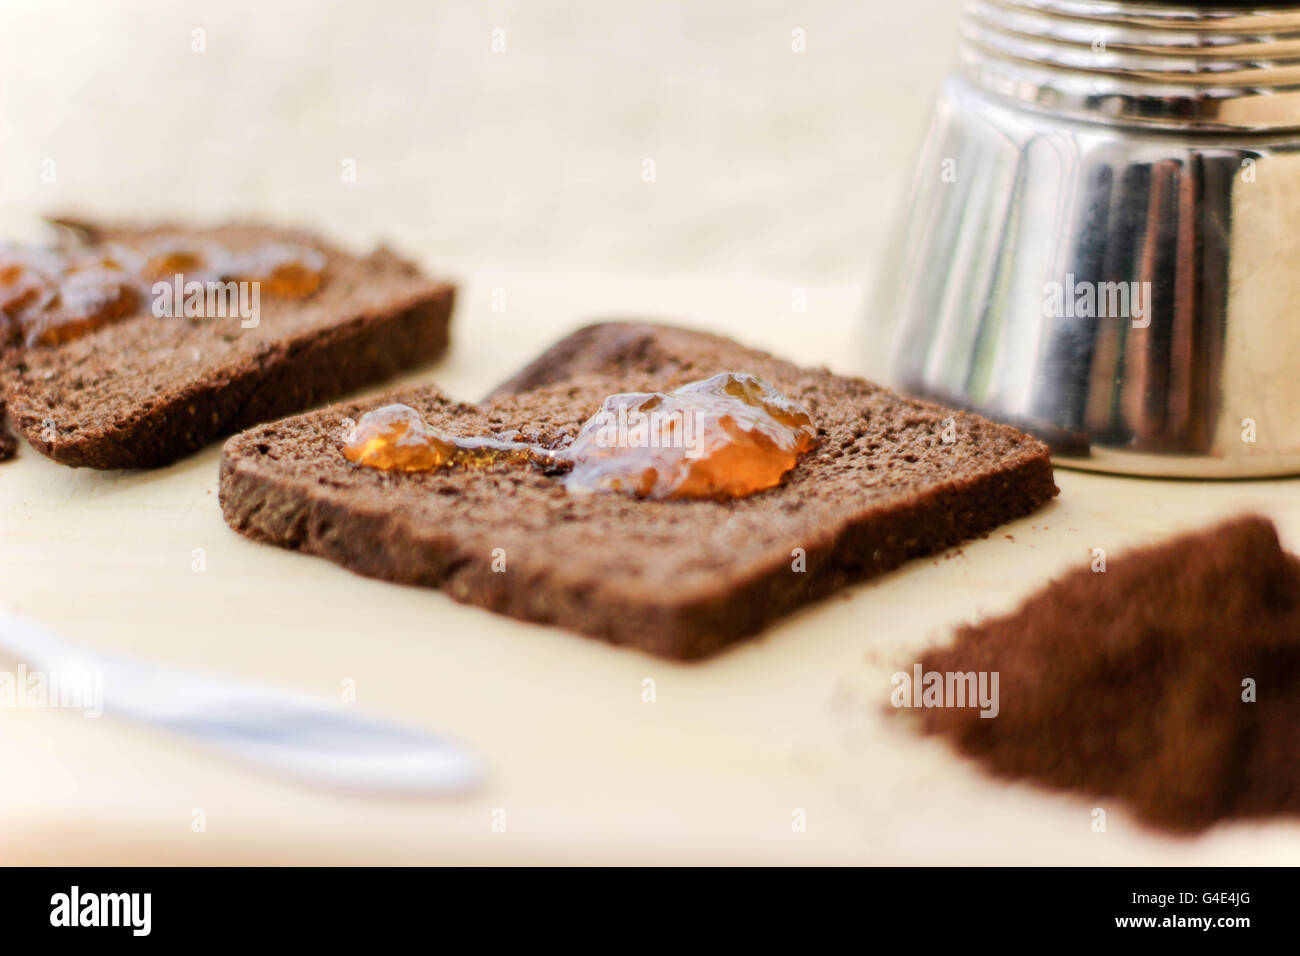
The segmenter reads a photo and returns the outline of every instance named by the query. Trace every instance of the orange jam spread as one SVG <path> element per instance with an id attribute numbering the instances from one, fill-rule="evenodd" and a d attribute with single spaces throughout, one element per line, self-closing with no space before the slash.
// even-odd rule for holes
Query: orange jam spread
<path id="1" fill-rule="evenodd" d="M 643 498 L 669 499 L 684 498 L 726 499 L 743 497 L 775 486 L 818 441 L 809 413 L 767 383 L 747 373 L 725 373 L 663 393 L 628 393 L 606 397 L 600 411 L 585 423 L 566 453 L 574 465 L 564 482 L 571 491 L 621 491 Z"/>
<path id="2" fill-rule="evenodd" d="M 485 438 L 455 438 L 427 426 L 416 409 L 404 404 L 391 404 L 367 413 L 357 422 L 344 446 L 345 457 L 352 462 L 386 471 L 428 471 L 450 464 L 480 466 L 506 461 L 532 461 L 545 467 L 563 466 L 555 452 L 525 443 Z"/>
<path id="3" fill-rule="evenodd" d="M 231 275 L 247 281 L 258 281 L 266 294 L 283 298 L 303 298 L 315 292 L 322 282 L 324 269 L 324 256 L 315 250 L 275 243 L 269 243 L 257 247 L 240 257 L 234 257 L 229 267 Z"/>
<path id="4" fill-rule="evenodd" d="M 0 246 L 0 345 L 21 343 L 30 346 L 63 344 L 111 323 L 147 312 L 154 282 L 173 282 L 178 274 L 183 282 L 257 282 L 268 296 L 299 299 L 316 291 L 323 279 L 326 257 L 316 249 L 278 242 L 263 242 L 249 249 L 233 250 L 212 242 L 180 237 L 160 237 L 138 247 L 108 242 L 58 249 Z"/>
<path id="5" fill-rule="evenodd" d="M 452 465 L 483 465 L 504 461 L 530 462 L 551 471 L 568 471 L 563 483 L 572 492 L 614 491 L 654 499 L 700 498 L 717 499 L 740 498 L 777 485 L 802 455 L 816 447 L 816 431 L 807 412 L 767 383 L 747 373 L 726 373 L 664 393 L 630 393 L 608 396 L 597 413 L 584 424 L 570 446 L 555 451 L 524 443 L 486 438 L 456 439 L 428 427 L 415 409 L 405 405 L 388 405 L 363 415 L 345 444 L 344 455 L 351 462 L 384 470 L 425 471 Z"/>

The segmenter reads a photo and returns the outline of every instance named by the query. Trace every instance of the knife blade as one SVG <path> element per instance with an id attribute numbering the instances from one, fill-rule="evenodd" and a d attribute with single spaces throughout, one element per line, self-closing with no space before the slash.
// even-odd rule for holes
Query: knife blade
<path id="1" fill-rule="evenodd" d="M 237 678 L 196 671 L 125 654 L 104 652 L 80 646 L 18 615 L 0 609 L 0 647 L 42 676 L 47 690 L 103 714 L 161 728 L 232 760 L 303 781 L 339 788 L 416 795 L 446 795 L 466 792 L 481 783 L 483 772 L 478 756 L 461 744 L 426 731 L 356 712 L 351 705 L 334 704 L 321 698 Z"/>

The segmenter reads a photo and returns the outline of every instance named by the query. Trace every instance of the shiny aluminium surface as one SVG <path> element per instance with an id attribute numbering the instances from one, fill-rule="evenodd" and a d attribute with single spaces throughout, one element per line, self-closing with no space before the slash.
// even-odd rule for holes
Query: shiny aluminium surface
<path id="1" fill-rule="evenodd" d="M 1113 0 L 962 0 L 958 68 L 973 84 L 1059 115 L 1161 128 L 1237 131 L 1295 128 L 1300 116 L 1300 4 L 1279 4 L 1256 7 L 1117 2 Z"/>
<path id="2" fill-rule="evenodd" d="M 42 699 L 27 706 L 68 707 L 92 718 L 104 715 L 158 728 L 231 760 L 301 782 L 336 789 L 416 797 L 456 795 L 472 790 L 482 782 L 483 770 L 477 755 L 458 742 L 311 696 L 226 676 L 192 671 L 120 653 L 98 651 L 71 642 L 18 615 L 0 609 L 0 655 L 14 658 L 28 671 L 15 681 L 19 688 L 41 687 Z"/>
<path id="3" fill-rule="evenodd" d="M 1243 477 L 1300 473 L 1300 131 L 1300 106 L 1269 87 L 1216 85 L 1220 97 L 1262 103 L 1237 114 L 1207 105 L 1196 77 L 1197 44 L 1176 45 L 1188 29 L 1141 23 L 1142 38 L 1183 75 L 1182 85 L 1147 71 L 1116 61 L 1115 36 L 1135 41 L 1135 4 L 1075 2 L 972 3 L 967 4 L 959 69 L 946 81 L 916 173 L 893 263 L 886 265 L 867 319 L 867 373 L 898 387 L 1019 425 L 1047 440 L 1062 465 L 1157 476 Z M 1268 35 L 1269 68 L 1283 90 L 1293 74 L 1279 65 L 1300 41 L 1300 8 L 1268 11 L 1288 28 Z M 1092 60 L 1086 39 L 1096 27 L 1098 17 L 1111 39 Z M 1091 84 L 1104 93 L 1123 85 L 1127 98 L 1074 96 Z M 1242 28 L 1236 46 L 1265 42 Z M 1036 82 L 1007 80 L 1028 68 Z M 1191 10 L 1180 22 L 1204 25 Z"/>

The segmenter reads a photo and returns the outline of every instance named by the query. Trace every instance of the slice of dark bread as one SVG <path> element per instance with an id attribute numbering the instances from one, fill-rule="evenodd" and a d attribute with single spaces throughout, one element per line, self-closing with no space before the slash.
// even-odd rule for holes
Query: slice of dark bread
<path id="1" fill-rule="evenodd" d="M 1057 493 L 1046 447 L 1012 428 L 897 395 L 869 382 L 799 367 L 716 336 L 665 326 L 618 323 L 593 326 L 567 338 L 480 405 L 460 404 L 431 387 L 382 394 L 257 427 L 227 441 L 221 463 L 220 502 L 228 524 L 249 537 L 329 558 L 359 573 L 405 583 L 442 587 L 455 599 L 531 621 L 553 624 L 671 658 L 698 658 L 757 631 L 784 613 L 848 584 L 989 530 L 1035 509 Z M 667 388 L 725 371 L 753 372 L 807 407 L 819 428 L 820 444 L 775 488 L 735 501 L 639 500 L 620 494 L 571 495 L 558 480 L 525 463 L 394 474 L 351 464 L 342 455 L 345 420 L 397 401 L 416 407 L 431 426 L 462 437 L 518 431 L 523 439 L 554 447 L 566 443 L 611 392 Z M 941 440 L 948 423 L 955 441 Z"/>
<path id="2" fill-rule="evenodd" d="M 38 450 L 63 464 L 101 468 L 146 468 L 170 463 L 226 434 L 309 407 L 433 359 L 446 350 L 455 287 L 423 277 L 414 265 L 383 248 L 361 258 L 341 252 L 311 234 L 244 223 L 204 229 L 111 227 L 77 223 L 81 236 L 88 242 L 112 241 L 129 247 L 162 241 L 215 242 L 237 252 L 271 242 L 309 248 L 323 256 L 323 282 L 310 296 L 290 299 L 262 296 L 258 326 L 243 329 L 240 318 L 156 318 L 146 303 L 139 313 L 64 344 L 10 349 L 0 372 L 12 424 Z"/>

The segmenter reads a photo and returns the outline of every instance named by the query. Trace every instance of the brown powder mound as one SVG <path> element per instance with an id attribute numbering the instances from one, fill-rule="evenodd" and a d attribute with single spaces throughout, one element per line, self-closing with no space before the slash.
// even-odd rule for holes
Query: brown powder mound
<path id="1" fill-rule="evenodd" d="M 1300 561 L 1282 550 L 1272 523 L 1260 517 L 1244 517 L 1152 547 L 1129 552 L 1111 562 L 1103 574 L 1082 567 L 1050 585 L 1009 616 L 961 629 L 953 646 L 929 652 L 921 662 L 925 672 L 999 672 L 1001 710 L 995 718 L 981 718 L 976 708 L 937 708 L 920 711 L 925 731 L 943 735 L 999 776 L 1030 779 L 1051 787 L 1126 800 L 1146 823 L 1174 830 L 1193 831 L 1230 818 L 1300 813 Z M 1243 702 L 1243 680 L 1254 680 L 1258 702 Z"/>
<path id="2" fill-rule="evenodd" d="M 89 242 L 111 241 L 130 247 L 159 241 L 214 242 L 236 252 L 267 243 L 289 243 L 317 251 L 325 260 L 321 287 L 304 298 L 263 297 L 258 326 L 244 329 L 239 318 L 156 318 L 145 302 L 130 316 L 64 344 L 11 349 L 0 364 L 12 424 L 37 450 L 63 464 L 101 468 L 144 468 L 165 465 L 235 431 L 313 406 L 438 357 L 446 350 L 455 287 L 424 277 L 413 264 L 382 248 L 362 258 L 350 255 L 307 233 L 251 224 L 192 229 L 169 226 L 117 227 L 72 223 Z"/>
<path id="3" fill-rule="evenodd" d="M 531 373 L 480 405 L 459 404 L 430 386 L 381 395 L 261 426 L 227 441 L 221 467 L 220 500 L 227 523 L 247 536 L 331 559 L 357 572 L 398 582 L 442 587 L 455 599 L 526 620 L 553 624 L 672 658 L 704 657 L 821 596 L 1029 513 L 1057 493 L 1045 445 L 1011 428 L 901 396 L 868 382 L 794 365 L 713 335 L 644 323 L 609 323 L 585 329 L 548 351 L 548 374 Z M 522 462 L 408 473 L 385 472 L 353 464 L 343 457 L 344 420 L 395 401 L 413 406 L 429 426 L 460 438 L 515 433 L 519 439 L 554 448 L 566 444 L 611 393 L 668 389 L 729 370 L 754 373 L 809 410 L 821 441 L 776 487 L 736 500 L 639 500 L 619 493 L 570 495 L 558 479 Z M 941 440 L 948 418 L 955 427 L 955 442 Z M 496 549 L 506 564 L 493 570 Z"/>

